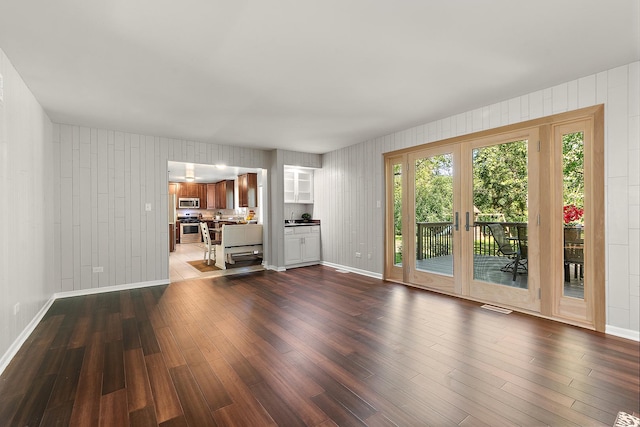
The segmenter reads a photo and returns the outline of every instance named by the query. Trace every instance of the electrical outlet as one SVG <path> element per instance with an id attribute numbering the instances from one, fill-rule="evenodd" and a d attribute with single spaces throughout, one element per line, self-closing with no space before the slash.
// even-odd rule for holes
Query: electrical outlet
<path id="1" fill-rule="evenodd" d="M 98 267 L 93 267 L 93 273 L 102 273 L 104 270 L 102 266 Z"/>
<path id="2" fill-rule="evenodd" d="M 14 311 L 14 315 L 18 315 L 17 314 L 20 310 L 20 303 L 16 303 L 14 306 L 13 313 Z"/>
<path id="3" fill-rule="evenodd" d="M 145 209 L 148 213 L 149 212 L 152 210 L 152 206 L 151 203 L 146 203 L 145 205 Z"/>
<path id="4" fill-rule="evenodd" d="M 372 255 L 373 254 L 369 253 L 368 252 L 367 259 L 371 260 L 372 259 Z"/>
<path id="5" fill-rule="evenodd" d="M 361 258 L 361 254 L 360 252 L 356 252 L 355 255 L 356 258 Z"/>

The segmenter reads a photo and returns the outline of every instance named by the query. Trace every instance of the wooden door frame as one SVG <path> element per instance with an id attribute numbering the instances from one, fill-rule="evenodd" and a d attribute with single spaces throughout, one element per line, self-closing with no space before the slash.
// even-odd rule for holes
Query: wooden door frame
<path id="1" fill-rule="evenodd" d="M 407 154 L 445 145 L 464 144 L 474 140 L 537 128 L 540 141 L 540 159 L 553 159 L 552 145 L 553 135 L 552 126 L 584 120 L 589 120 L 591 125 L 592 141 L 588 156 L 585 149 L 585 171 L 587 176 L 585 184 L 585 193 L 589 190 L 589 195 L 585 194 L 585 208 L 590 212 L 589 238 L 589 266 L 584 268 L 587 276 L 593 281 L 585 298 L 589 301 L 591 313 L 590 320 L 580 321 L 558 315 L 554 308 L 556 304 L 553 287 L 544 285 L 545 281 L 557 280 L 553 275 L 551 266 L 557 261 L 558 256 L 541 242 L 554 239 L 553 222 L 558 214 L 554 208 L 555 204 L 550 196 L 546 198 L 540 193 L 537 208 L 540 214 L 539 237 L 541 244 L 539 248 L 540 296 L 539 312 L 515 307 L 509 307 L 515 310 L 603 332 L 605 331 L 606 314 L 605 287 L 605 243 L 604 228 L 605 224 L 604 193 L 604 105 L 600 104 L 595 106 L 465 135 L 402 149 L 384 154 L 385 168 L 386 205 L 385 214 L 385 269 L 382 277 L 388 280 L 398 281 L 410 286 L 417 286 L 405 281 L 406 275 L 399 276 L 397 267 L 393 267 L 393 247 L 390 247 L 390 237 L 393 238 L 393 187 L 388 184 L 392 177 L 391 162 L 404 159 L 403 168 L 407 167 Z M 551 188 L 554 183 L 551 174 L 539 173 L 535 178 L 540 189 Z M 454 292 L 447 292 L 435 288 L 431 290 L 482 302 L 488 302 L 465 295 L 466 291 L 457 287 Z M 403 169 L 403 207 L 406 211 L 407 173 Z M 409 218 L 403 218 L 403 236 L 406 225 Z M 542 163 L 538 169 L 546 167 Z M 403 260 L 407 257 L 403 253 Z"/>

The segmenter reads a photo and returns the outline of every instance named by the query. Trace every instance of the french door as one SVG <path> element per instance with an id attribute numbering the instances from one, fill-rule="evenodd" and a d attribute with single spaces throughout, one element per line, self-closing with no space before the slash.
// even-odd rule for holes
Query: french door
<path id="1" fill-rule="evenodd" d="M 602 171 L 598 140 L 594 135 L 595 115 L 587 119 L 575 119 L 566 115 L 533 125 L 516 127 L 425 145 L 386 156 L 387 196 L 385 278 L 437 291 L 545 316 L 596 329 L 604 328 L 603 238 L 592 230 L 603 224 Z"/>

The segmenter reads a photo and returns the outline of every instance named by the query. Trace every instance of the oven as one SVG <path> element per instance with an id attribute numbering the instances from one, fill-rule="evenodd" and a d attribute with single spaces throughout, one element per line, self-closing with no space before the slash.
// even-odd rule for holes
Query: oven
<path id="1" fill-rule="evenodd" d="M 188 243 L 196 243 L 200 242 L 200 227 L 199 222 L 181 222 L 180 227 L 181 227 L 180 242 L 181 244 Z"/>

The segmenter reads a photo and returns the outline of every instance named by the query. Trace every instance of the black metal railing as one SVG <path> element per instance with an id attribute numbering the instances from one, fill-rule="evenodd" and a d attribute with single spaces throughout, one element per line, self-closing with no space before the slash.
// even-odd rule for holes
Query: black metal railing
<path id="1" fill-rule="evenodd" d="M 453 224 L 449 222 L 420 222 L 415 224 L 417 225 L 417 238 L 416 259 L 420 260 L 449 255 L 453 254 L 452 250 Z M 474 222 L 473 227 L 474 254 L 483 255 L 499 256 L 498 247 L 495 240 L 491 235 L 488 225 L 497 222 L 486 222 Z M 514 240 L 514 246 L 517 245 L 517 226 L 527 224 L 519 222 L 499 222 L 505 228 L 505 235 L 509 238 Z"/>

